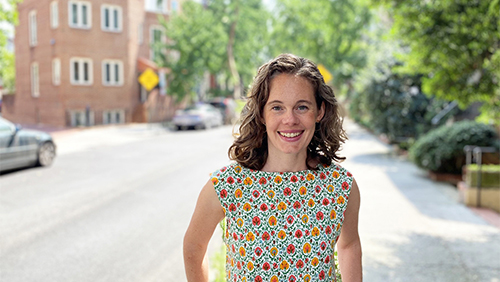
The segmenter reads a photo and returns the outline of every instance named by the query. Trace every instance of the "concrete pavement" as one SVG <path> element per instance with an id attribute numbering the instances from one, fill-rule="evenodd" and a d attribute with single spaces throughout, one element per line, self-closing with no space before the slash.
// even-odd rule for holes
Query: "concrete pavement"
<path id="1" fill-rule="evenodd" d="M 426 177 L 426 173 L 408 161 L 391 153 L 391 149 L 354 123 L 347 121 L 346 126 L 350 138 L 342 154 L 349 158 L 342 164 L 353 173 L 361 192 L 360 229 L 363 251 L 364 281 L 451 281 L 455 282 L 468 281 L 500 281 L 500 229 L 488 223 L 470 209 L 459 203 L 457 190 L 452 185 L 434 182 Z"/>
<path id="2" fill-rule="evenodd" d="M 346 127 L 350 138 L 341 154 L 348 158 L 342 165 L 353 173 L 361 190 L 360 233 L 363 251 L 364 281 L 451 281 L 455 282 L 468 281 L 492 282 L 500 281 L 500 229 L 490 224 L 472 210 L 459 203 L 457 189 L 451 185 L 435 182 L 426 177 L 426 173 L 405 159 L 394 155 L 389 147 L 357 125 L 347 120 Z M 134 125 L 100 127 L 91 129 L 74 129 L 51 132 L 59 146 L 59 153 L 63 154 L 102 145 L 133 141 L 139 138 L 153 138 L 158 134 L 169 133 L 159 125 L 133 124 Z"/>

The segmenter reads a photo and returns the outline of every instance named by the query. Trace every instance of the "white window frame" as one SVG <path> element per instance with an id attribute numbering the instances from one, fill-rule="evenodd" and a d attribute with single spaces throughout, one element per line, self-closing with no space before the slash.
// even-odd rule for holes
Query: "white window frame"
<path id="1" fill-rule="evenodd" d="M 161 5 L 159 6 L 157 3 L 158 0 L 145 0 L 145 11 L 155 13 L 168 14 L 168 0 L 163 0 Z"/>
<path id="2" fill-rule="evenodd" d="M 33 10 L 29 12 L 29 44 L 32 48 L 33 47 L 37 45 L 37 14 L 36 10 Z"/>
<path id="3" fill-rule="evenodd" d="M 102 118 L 103 124 L 121 124 L 125 123 L 125 111 L 122 109 L 118 109 L 120 110 L 107 110 L 103 111 L 103 120 Z M 109 114 L 111 117 L 111 121 L 108 116 Z M 117 116 L 119 116 L 119 120 L 116 119 Z"/>
<path id="4" fill-rule="evenodd" d="M 123 24 L 122 9 L 121 7 L 117 5 L 112 5 L 104 4 L 102 5 L 101 6 L 101 28 L 103 31 L 112 32 L 121 32 Z M 106 24 L 105 17 L 105 11 L 108 10 L 109 20 L 109 25 L 108 27 L 104 24 Z M 118 25 L 116 28 L 114 25 L 115 20 L 116 20 Z M 117 20 L 115 17 L 115 12 L 116 10 Z"/>
<path id="5" fill-rule="evenodd" d="M 102 84 L 105 86 L 123 86 L 124 82 L 123 75 L 124 75 L 124 71 L 123 62 L 119 60 L 115 60 L 107 59 L 102 61 Z M 107 75 L 106 66 L 109 64 L 110 68 L 109 74 L 110 78 L 109 82 L 107 79 Z M 118 68 L 118 80 L 116 80 L 116 68 Z"/>
<path id="6" fill-rule="evenodd" d="M 92 59 L 88 58 L 74 57 L 70 59 L 70 83 L 73 85 L 81 85 L 85 86 L 92 85 L 93 83 L 93 63 Z M 88 65 L 88 81 L 84 81 L 84 64 L 87 63 Z M 78 75 L 79 75 L 78 79 L 75 78 L 75 74 L 74 63 L 78 63 Z"/>
<path id="7" fill-rule="evenodd" d="M 73 127 L 77 127 L 86 126 L 86 110 L 71 110 L 73 111 L 69 111 L 70 117 L 70 125 Z M 89 125 L 91 126 L 95 125 L 95 116 L 94 111 L 89 111 Z"/>
<path id="8" fill-rule="evenodd" d="M 86 29 L 91 29 L 92 25 L 92 9 L 91 2 L 70 0 L 68 3 L 68 20 L 69 26 L 73 28 Z M 87 24 L 84 24 L 82 19 L 83 9 L 84 6 L 86 6 L 87 14 Z M 76 17 L 77 21 L 75 24 L 73 21 L 74 14 L 73 13 L 73 5 L 76 5 L 77 9 L 77 13 Z"/>
<path id="9" fill-rule="evenodd" d="M 165 31 L 163 27 L 159 25 L 152 25 L 150 26 L 149 35 L 149 39 L 150 45 L 149 43 L 150 49 L 150 60 L 153 61 L 155 60 L 153 46 L 155 42 L 154 41 L 154 32 L 155 30 L 159 30 L 161 32 L 161 36 L 160 39 L 161 43 L 165 43 L 166 41 Z"/>
<path id="10" fill-rule="evenodd" d="M 40 84 L 39 75 L 39 66 L 37 62 L 33 62 L 31 65 L 30 73 L 31 81 L 31 91 L 32 97 L 39 97 L 40 95 L 40 87 L 39 82 Z"/>
<path id="11" fill-rule="evenodd" d="M 50 5 L 50 20 L 51 28 L 54 29 L 58 27 L 59 25 L 59 16 L 58 1 L 52 1 Z"/>
<path id="12" fill-rule="evenodd" d="M 140 23 L 138 27 L 138 44 L 141 45 L 143 44 L 144 40 L 144 23 Z"/>
<path id="13" fill-rule="evenodd" d="M 61 62 L 59 58 L 54 58 L 52 61 L 52 79 L 53 85 L 60 85 L 61 81 Z"/>

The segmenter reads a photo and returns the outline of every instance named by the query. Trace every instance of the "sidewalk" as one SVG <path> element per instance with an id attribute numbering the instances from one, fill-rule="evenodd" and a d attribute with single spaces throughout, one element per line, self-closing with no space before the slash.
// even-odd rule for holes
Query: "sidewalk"
<path id="1" fill-rule="evenodd" d="M 91 127 L 65 128 L 61 128 L 46 126 L 23 126 L 23 128 L 44 131 L 51 134 L 57 147 L 57 154 L 61 155 L 77 151 L 86 150 L 98 146 L 106 146 L 122 144 L 143 140 L 149 138 L 153 138 L 161 134 L 169 133 L 169 129 L 164 127 L 159 123 L 133 123 L 131 124 L 119 124 L 95 126 Z"/>
<path id="2" fill-rule="evenodd" d="M 459 203 L 457 190 L 452 185 L 434 182 L 426 177 L 426 173 L 405 159 L 391 154 L 391 149 L 354 123 L 347 121 L 346 126 L 350 138 L 341 154 L 349 158 L 342 164 L 353 173 L 361 190 L 360 233 L 363 250 L 364 281 L 448 281 L 452 282 L 471 281 L 500 281 L 500 229 L 490 224 L 467 207 Z"/>

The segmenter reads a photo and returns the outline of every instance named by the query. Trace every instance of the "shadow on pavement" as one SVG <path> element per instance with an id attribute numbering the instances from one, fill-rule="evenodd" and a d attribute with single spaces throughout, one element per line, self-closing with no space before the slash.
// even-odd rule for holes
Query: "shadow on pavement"
<path id="1" fill-rule="evenodd" d="M 480 281 L 499 281 L 500 271 L 498 252 L 482 252 L 491 248 L 500 249 L 500 243 L 497 235 L 487 234 L 466 240 L 453 238 L 449 239 L 426 234 L 410 233 L 400 237 L 387 239 L 377 237 L 377 256 L 364 256 L 365 273 L 369 273 L 369 277 L 365 277 L 367 281 L 410 281 L 414 282 L 423 281 L 459 282 Z"/>

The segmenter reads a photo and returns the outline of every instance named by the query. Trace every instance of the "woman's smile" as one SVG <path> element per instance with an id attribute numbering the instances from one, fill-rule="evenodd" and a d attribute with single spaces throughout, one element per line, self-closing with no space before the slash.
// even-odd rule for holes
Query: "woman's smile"
<path id="1" fill-rule="evenodd" d="M 300 136 L 301 136 L 304 131 L 278 131 L 279 134 L 285 138 L 294 138 Z"/>

